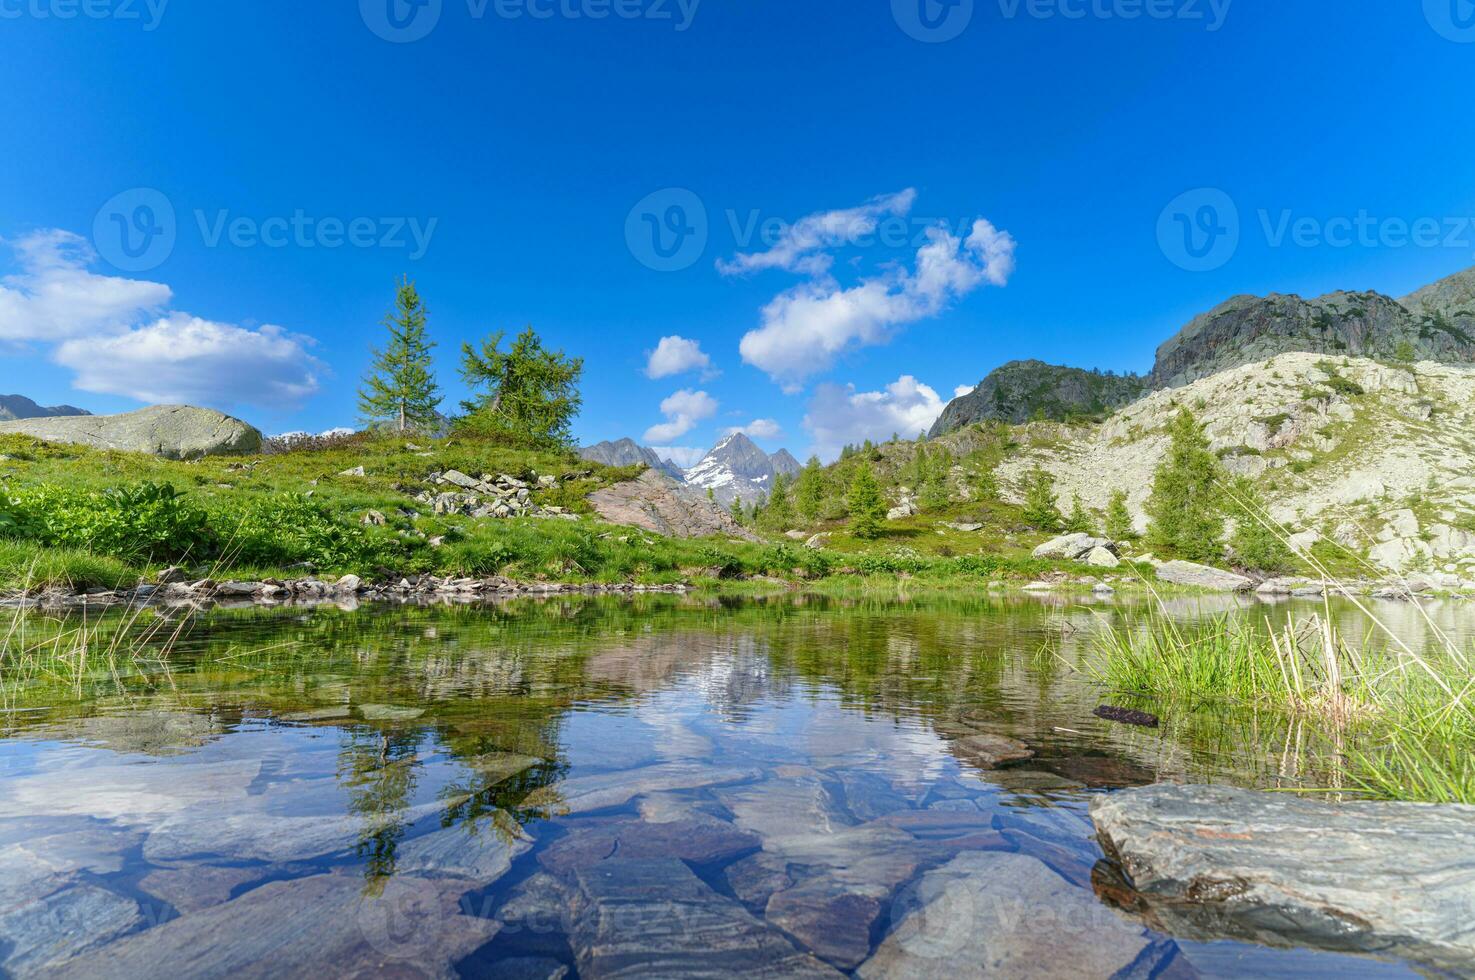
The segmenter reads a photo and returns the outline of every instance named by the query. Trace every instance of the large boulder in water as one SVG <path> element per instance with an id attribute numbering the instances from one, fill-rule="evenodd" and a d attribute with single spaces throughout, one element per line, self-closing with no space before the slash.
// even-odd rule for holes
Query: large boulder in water
<path id="1" fill-rule="evenodd" d="M 260 451 L 262 439 L 260 432 L 242 421 L 214 410 L 188 406 L 155 406 L 119 415 L 39 418 L 0 423 L 0 434 L 16 433 L 54 442 L 82 444 L 95 448 L 145 453 L 170 459 L 188 460 L 213 455 L 251 454 Z"/>
<path id="2" fill-rule="evenodd" d="M 1240 939 L 1273 945 L 1308 945 L 1332 950 L 1408 957 L 1458 976 L 1475 973 L 1475 807 L 1379 802 L 1325 803 L 1292 796 L 1219 786 L 1180 786 L 1161 784 L 1095 797 L 1090 809 L 1103 846 L 1125 875 L 1128 892 L 1118 900 L 1144 915 L 1148 925 L 1179 937 L 1196 940 Z"/>

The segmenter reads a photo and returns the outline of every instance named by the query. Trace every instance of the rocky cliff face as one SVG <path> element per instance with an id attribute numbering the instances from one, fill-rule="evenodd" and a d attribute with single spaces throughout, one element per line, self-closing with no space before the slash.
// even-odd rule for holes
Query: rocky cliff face
<path id="1" fill-rule="evenodd" d="M 22 395 L 0 395 L 0 421 L 7 421 L 47 417 L 61 417 L 84 416 L 91 414 L 85 410 L 68 405 L 52 406 L 48 407 L 39 405 L 34 401 Z"/>
<path id="2" fill-rule="evenodd" d="M 1404 360 L 1428 360 L 1446 363 L 1475 362 L 1475 321 L 1429 305 L 1416 314 L 1394 299 L 1374 292 L 1354 293 L 1339 292 L 1309 300 L 1294 295 L 1272 294 L 1267 297 L 1237 296 L 1196 318 L 1159 348 L 1150 380 L 1154 388 L 1179 386 L 1241 365 L 1259 362 L 1282 353 L 1303 352 Z M 1430 304 L 1444 302 L 1440 296 L 1429 295 Z"/>
<path id="3" fill-rule="evenodd" d="M 214 410 L 185 406 L 155 406 L 120 415 L 41 418 L 0 423 L 0 434 L 17 433 L 49 441 L 82 444 L 97 448 L 146 453 L 171 459 L 194 459 L 210 455 L 250 454 L 260 451 L 263 441 L 260 432 L 243 422 Z"/>
<path id="4" fill-rule="evenodd" d="M 1075 417 L 1104 415 L 1133 401 L 1146 391 L 1146 381 L 1134 375 L 1121 376 L 1029 360 L 1010 362 L 992 372 L 970 393 L 951 401 L 928 434 L 935 438 L 979 422 L 998 421 L 1021 423 L 1035 419 L 1062 420 Z"/>
<path id="5" fill-rule="evenodd" d="M 581 458 L 609 466 L 644 465 L 679 481 L 683 479 L 682 471 L 672 463 L 658 456 L 654 450 L 638 444 L 631 438 L 623 438 L 616 441 L 606 441 L 581 448 L 579 454 Z"/>

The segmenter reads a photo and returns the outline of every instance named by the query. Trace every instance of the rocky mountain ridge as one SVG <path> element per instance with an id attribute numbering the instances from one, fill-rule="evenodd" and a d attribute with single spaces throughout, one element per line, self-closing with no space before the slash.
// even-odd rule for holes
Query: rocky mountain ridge
<path id="1" fill-rule="evenodd" d="M 635 465 L 643 465 L 679 481 L 684 479 L 682 470 L 672 462 L 659 456 L 653 449 L 638 444 L 632 439 L 627 437 L 613 441 L 605 441 L 580 448 L 579 453 L 581 458 L 604 465 L 617 467 Z"/>
<path id="2" fill-rule="evenodd" d="M 1104 415 L 1140 397 L 1148 388 L 1146 380 L 1136 375 L 1104 374 L 1098 371 L 1053 365 L 1038 360 L 1011 361 L 987 375 L 974 390 L 953 400 L 930 429 L 929 437 L 937 437 L 975 423 L 986 421 L 1000 421 L 1017 424 L 1037 418 L 1061 420 L 1072 417 Z"/>
<path id="3" fill-rule="evenodd" d="M 997 420 L 1016 424 L 1041 419 L 1061 421 L 1075 417 L 1100 415 L 1124 406 L 1149 391 L 1179 387 L 1236 367 L 1258 363 L 1283 353 L 1306 353 L 1456 364 L 1475 363 L 1475 271 L 1474 267 L 1441 280 L 1398 300 L 1374 291 L 1331 293 L 1308 300 L 1294 294 L 1237 295 L 1196 317 L 1158 348 L 1153 367 L 1147 377 L 1109 375 L 1030 360 L 1010 362 L 990 373 L 975 390 L 950 402 L 929 433 L 936 438 L 980 421 Z"/>
<path id="4" fill-rule="evenodd" d="M 42 406 L 31 399 L 21 395 L 0 395 L 0 421 L 11 421 L 38 418 L 89 416 L 90 412 L 70 405 Z"/>
<path id="5" fill-rule="evenodd" d="M 793 477 L 801 471 L 801 463 L 785 448 L 768 455 L 743 433 L 737 432 L 725 437 L 694 466 L 684 471 L 649 447 L 642 446 L 629 438 L 603 442 L 582 448 L 578 451 L 582 458 L 612 466 L 644 465 L 671 478 L 684 487 L 711 494 L 716 501 L 727 508 L 735 498 L 749 505 L 766 497 L 772 486 L 773 478 L 780 473 Z"/>

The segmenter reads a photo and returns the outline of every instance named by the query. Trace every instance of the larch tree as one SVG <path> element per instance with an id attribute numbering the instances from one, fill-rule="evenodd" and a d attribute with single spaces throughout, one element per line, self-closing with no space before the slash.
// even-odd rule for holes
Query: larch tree
<path id="1" fill-rule="evenodd" d="M 851 534 L 860 539 L 869 540 L 880 536 L 886 512 L 885 500 L 870 465 L 864 463 L 858 467 L 848 493 L 848 505 L 850 516 L 848 528 Z"/>
<path id="2" fill-rule="evenodd" d="M 1223 558 L 1224 513 L 1221 504 L 1220 467 L 1202 427 L 1188 409 L 1183 408 L 1169 425 L 1170 443 L 1168 453 L 1157 469 L 1146 508 L 1150 519 L 1148 536 L 1153 547 L 1190 561 L 1211 563 Z"/>
<path id="3" fill-rule="evenodd" d="M 465 415 L 457 424 L 475 434 L 505 439 L 513 443 L 546 448 L 564 448 L 572 446 L 571 426 L 583 403 L 578 388 L 584 361 L 546 348 L 530 326 L 504 351 L 501 346 L 505 335 L 501 331 L 483 340 L 479 347 L 463 344 L 461 374 L 468 386 L 479 393 L 462 405 Z"/>
<path id="4" fill-rule="evenodd" d="M 435 345 L 427 337 L 427 311 L 414 283 L 404 277 L 398 287 L 393 311 L 387 314 L 383 322 L 389 333 L 389 341 L 383 348 L 374 350 L 372 365 L 358 394 L 360 416 L 365 423 L 393 423 L 402 433 L 413 429 L 436 427 L 440 421 L 437 409 L 442 399 L 433 372 L 431 351 Z"/>

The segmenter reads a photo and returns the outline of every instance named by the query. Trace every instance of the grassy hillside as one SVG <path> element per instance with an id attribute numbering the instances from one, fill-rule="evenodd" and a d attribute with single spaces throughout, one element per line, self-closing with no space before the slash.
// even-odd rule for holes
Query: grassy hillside
<path id="1" fill-rule="evenodd" d="M 133 584 L 167 566 L 182 565 L 191 576 L 261 580 L 356 574 L 377 582 L 425 573 L 479 577 L 502 575 L 525 581 L 626 582 L 727 581 L 760 576 L 854 584 L 856 577 L 908 575 L 978 585 L 990 579 L 1025 579 L 1056 568 L 1027 557 L 1043 536 L 1020 524 L 1014 507 L 1000 502 L 961 502 L 945 511 L 889 524 L 880 540 L 860 542 L 843 534 L 843 513 L 816 521 L 815 530 L 835 530 L 830 548 L 811 550 L 771 530 L 760 543 L 723 539 L 684 541 L 603 523 L 592 515 L 585 497 L 596 489 L 634 476 L 639 469 L 603 467 L 565 454 L 533 452 L 470 439 L 432 440 L 363 435 L 317 447 L 258 457 L 212 457 L 190 463 L 48 443 L 18 436 L 0 437 L 0 589 L 114 588 Z M 474 475 L 507 474 L 530 482 L 534 504 L 564 508 L 581 519 L 487 518 L 437 514 L 415 495 L 434 488 L 429 475 L 452 469 Z M 966 535 L 938 526 L 942 519 L 986 523 L 989 531 Z M 899 444 L 877 453 L 902 467 L 906 448 Z M 554 486 L 538 488 L 537 477 L 554 477 Z"/>

